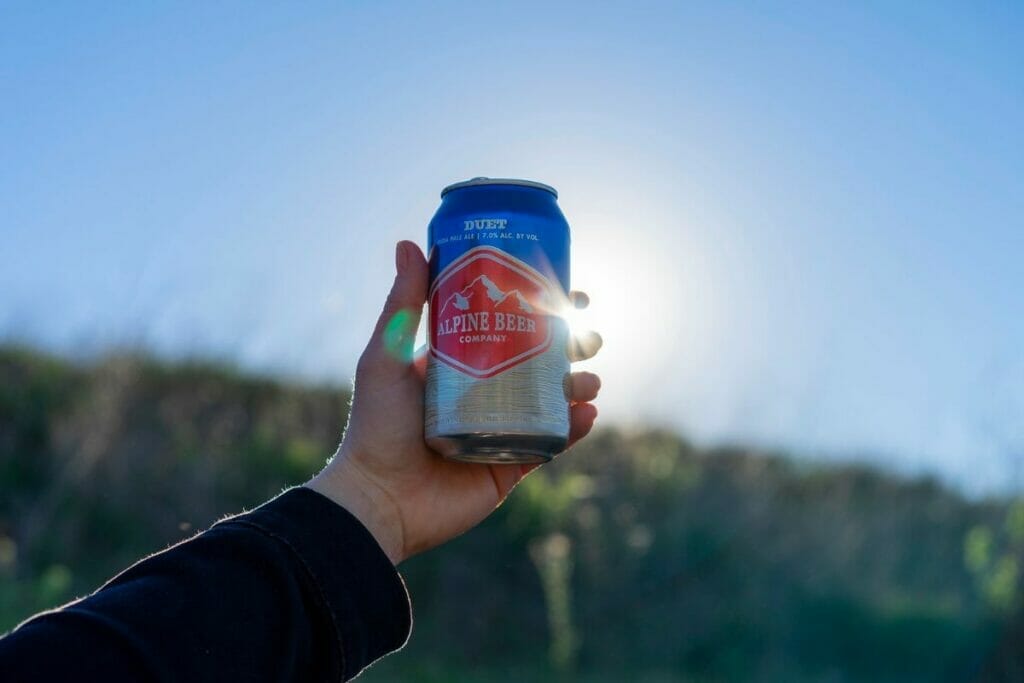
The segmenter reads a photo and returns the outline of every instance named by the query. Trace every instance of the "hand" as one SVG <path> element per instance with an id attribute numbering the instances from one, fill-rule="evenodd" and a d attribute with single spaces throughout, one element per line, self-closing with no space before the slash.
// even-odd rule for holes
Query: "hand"
<path id="1" fill-rule="evenodd" d="M 425 357 L 413 360 L 412 347 L 428 288 L 428 265 L 417 244 L 403 240 L 396 247 L 396 275 L 393 287 L 368 345 L 358 363 L 350 418 L 339 450 L 320 473 L 305 485 L 342 505 L 365 525 L 394 564 L 457 536 L 482 521 L 536 465 L 504 465 L 472 464 L 449 461 L 427 447 L 424 439 L 423 410 Z M 592 428 L 598 410 L 590 403 L 600 391 L 599 377 L 586 371 L 571 374 L 570 445 L 586 435 Z M 594 334 L 583 353 L 576 344 L 574 359 L 595 353 L 600 342 Z M 585 295 L 575 299 L 585 304 Z"/>

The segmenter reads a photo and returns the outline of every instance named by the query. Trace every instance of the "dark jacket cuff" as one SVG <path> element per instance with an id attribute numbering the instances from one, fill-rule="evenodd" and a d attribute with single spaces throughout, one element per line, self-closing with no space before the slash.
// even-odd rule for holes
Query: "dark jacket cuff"
<path id="1" fill-rule="evenodd" d="M 399 574 L 370 532 L 347 510 L 318 493 L 302 486 L 289 490 L 249 513 L 224 521 L 221 525 L 239 524 L 254 527 L 286 544 L 297 557 L 317 590 L 333 625 L 344 681 L 352 678 L 373 661 L 403 646 L 411 632 L 411 613 L 409 597 Z"/>

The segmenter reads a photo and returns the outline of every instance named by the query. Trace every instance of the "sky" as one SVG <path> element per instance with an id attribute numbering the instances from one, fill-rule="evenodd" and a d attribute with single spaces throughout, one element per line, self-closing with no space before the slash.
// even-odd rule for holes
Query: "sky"
<path id="1" fill-rule="evenodd" d="M 743 442 L 819 458 L 864 458 L 904 472 L 927 472 L 979 493 L 1024 485 L 1024 268 L 1024 6 L 1019 3 L 617 3 L 526 2 L 138 3 L 0 3 L 0 337 L 86 358 L 113 348 L 142 348 L 169 358 L 208 356 L 260 372 L 315 381 L 347 382 L 391 282 L 395 240 L 424 240 L 443 185 L 479 175 L 530 178 L 554 185 L 573 231 L 573 285 L 592 294 L 588 320 L 606 339 L 602 354 L 584 365 L 602 376 L 601 423 L 669 426 L 707 444 Z"/>

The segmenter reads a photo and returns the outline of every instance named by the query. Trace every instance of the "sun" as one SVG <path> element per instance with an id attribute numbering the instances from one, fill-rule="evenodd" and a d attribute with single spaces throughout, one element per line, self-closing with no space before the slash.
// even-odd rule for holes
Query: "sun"
<path id="1" fill-rule="evenodd" d="M 611 230 L 596 229 L 589 225 L 589 234 L 574 241 L 572 282 L 574 288 L 587 294 L 591 302 L 585 309 L 577 309 L 568 304 L 563 312 L 572 333 L 578 335 L 594 329 L 605 341 L 599 365 L 607 368 L 633 366 L 664 350 L 665 340 L 656 321 L 676 314 L 661 305 L 668 302 L 659 292 L 672 288 L 661 281 L 666 275 L 657 256 L 643 244 L 635 243 L 624 245 L 610 237 Z"/>
<path id="2" fill-rule="evenodd" d="M 687 367 L 705 353 L 702 344 L 712 317 L 707 273 L 701 271 L 693 248 L 682 245 L 676 235 L 659 241 L 656 230 L 640 232 L 616 224 L 599 216 L 584 216 L 574 221 L 571 280 L 573 289 L 585 292 L 590 298 L 590 305 L 580 311 L 567 306 L 562 310 L 571 332 L 577 334 L 590 330 L 598 331 L 604 342 L 600 352 L 592 359 L 574 364 L 574 368 L 597 372 L 619 400 L 621 412 L 649 398 L 651 390 L 662 383 L 683 381 Z"/>
<path id="3" fill-rule="evenodd" d="M 567 297 L 560 296 L 549 312 L 565 319 L 571 334 L 579 335 L 595 330 L 604 342 L 596 357 L 573 363 L 573 369 L 598 372 L 605 387 L 599 404 L 618 417 L 639 413 L 643 403 L 662 393 L 657 388 L 667 382 L 683 382 L 713 354 L 710 332 L 715 323 L 712 295 L 715 279 L 706 267 L 698 245 L 685 243 L 683 231 L 650 224 L 643 230 L 631 230 L 619 222 L 621 217 L 585 214 L 574 218 L 571 257 L 571 289 L 584 292 L 590 299 L 586 309 L 574 308 Z M 425 319 L 417 334 L 418 353 L 426 353 Z"/>

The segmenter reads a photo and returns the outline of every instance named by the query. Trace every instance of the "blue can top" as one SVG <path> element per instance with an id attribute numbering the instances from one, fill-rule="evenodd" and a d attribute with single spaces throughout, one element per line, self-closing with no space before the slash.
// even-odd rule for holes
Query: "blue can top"
<path id="1" fill-rule="evenodd" d="M 429 225 L 428 240 L 431 282 L 452 262 L 475 247 L 490 247 L 498 249 L 520 260 L 542 274 L 565 291 L 569 290 L 569 226 L 556 201 L 557 193 L 551 186 L 528 180 L 475 178 L 448 186 L 442 192 L 442 202 Z"/>
<path id="2" fill-rule="evenodd" d="M 466 181 L 461 181 L 450 185 L 444 188 L 441 193 L 442 200 L 445 195 L 454 190 L 469 187 L 502 185 L 506 185 L 526 187 L 531 187 L 551 193 L 557 200 L 558 194 L 556 189 L 550 186 L 539 182 L 522 179 L 498 178 L 476 177 Z"/>

